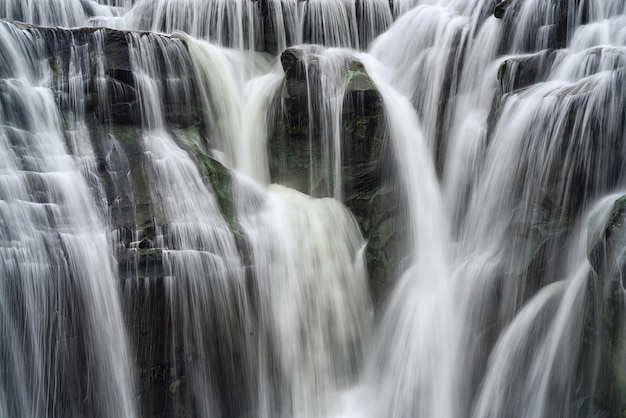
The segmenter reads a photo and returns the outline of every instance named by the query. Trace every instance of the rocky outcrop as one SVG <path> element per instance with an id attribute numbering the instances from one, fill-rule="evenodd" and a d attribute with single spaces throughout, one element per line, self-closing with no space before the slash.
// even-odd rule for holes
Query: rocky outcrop
<path id="1" fill-rule="evenodd" d="M 507 10 L 511 3 L 511 0 L 504 0 L 496 4 L 494 11 L 494 15 L 496 18 L 501 19 L 504 17 Z"/>
<path id="2" fill-rule="evenodd" d="M 61 109 L 72 109 L 76 104 L 68 100 L 70 65 L 75 76 L 81 76 L 85 97 L 85 112 L 102 123 L 109 123 L 117 125 L 141 125 L 141 111 L 131 62 L 129 37 L 131 32 L 96 27 L 68 29 L 30 25 L 17 22 L 9 22 L 15 26 L 25 31 L 42 44 L 42 50 L 53 75 L 53 82 Z M 163 109 L 165 121 L 175 126 L 198 126 L 201 120 L 195 95 L 189 94 L 170 94 L 166 87 L 163 99 Z M 179 84 L 185 83 L 189 85 L 188 92 L 194 92 L 193 79 L 190 71 L 183 71 L 192 67 L 188 56 L 181 55 L 179 66 L 181 70 Z M 135 32 L 138 36 L 150 36 L 165 44 L 178 45 L 179 50 L 185 48 L 182 40 L 159 34 Z M 159 55 L 155 59 L 165 84 L 165 57 Z M 85 51 L 89 52 L 89 59 L 85 59 Z"/>
<path id="3" fill-rule="evenodd" d="M 375 303 L 382 301 L 389 290 L 402 253 L 401 248 L 404 240 L 400 209 L 400 188 L 387 130 L 382 99 L 376 87 L 363 66 L 356 58 L 346 57 L 341 76 L 345 85 L 341 117 L 340 149 L 341 159 L 340 163 L 343 202 L 354 214 L 368 243 L 366 254 L 369 269 L 372 292 Z M 332 196 L 333 172 L 324 168 L 333 166 L 333 162 L 323 159 L 323 126 L 332 115 L 321 115 L 324 97 L 319 97 L 320 69 L 315 53 L 298 48 L 289 48 L 281 54 L 281 61 L 285 76 L 279 99 L 282 103 L 282 112 L 276 115 L 269 145 L 270 155 L 270 169 L 272 181 L 284 184 L 314 196 Z"/>
<path id="4" fill-rule="evenodd" d="M 355 61 L 348 70 L 346 94 L 344 98 L 342 118 L 343 142 L 341 150 L 342 158 L 343 199 L 345 204 L 355 216 L 368 243 L 365 254 L 369 272 L 371 293 L 376 306 L 384 301 L 391 290 L 403 256 L 406 243 L 404 213 L 400 207 L 407 207 L 401 203 L 401 187 L 393 153 L 392 145 L 389 141 L 381 96 L 361 64 Z"/>
<path id="5" fill-rule="evenodd" d="M 499 67 L 497 76 L 500 86 L 500 95 L 504 95 L 525 87 L 544 81 L 548 76 L 553 64 L 558 56 L 558 51 L 550 50 L 544 50 L 534 54 L 528 55 L 518 56 L 506 59 Z"/>

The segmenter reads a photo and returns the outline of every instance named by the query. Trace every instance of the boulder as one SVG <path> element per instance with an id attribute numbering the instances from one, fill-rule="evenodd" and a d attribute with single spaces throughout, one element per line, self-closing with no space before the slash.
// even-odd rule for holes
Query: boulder
<path id="1" fill-rule="evenodd" d="M 504 95 L 525 87 L 544 81 L 549 75 L 552 65 L 558 56 L 558 51 L 550 50 L 544 50 L 537 53 L 529 55 L 516 56 L 503 61 L 498 70 L 497 76 L 500 86 L 500 94 Z"/>
<path id="2" fill-rule="evenodd" d="M 511 0 L 504 0 L 496 4 L 494 11 L 494 15 L 496 18 L 501 19 L 504 17 L 507 10 L 511 3 Z"/>
<path id="3" fill-rule="evenodd" d="M 341 167 L 343 203 L 352 211 L 368 243 L 366 253 L 372 296 L 376 305 L 384 300 L 393 283 L 397 267 L 400 263 L 404 239 L 400 203 L 400 185 L 395 172 L 395 161 L 389 140 L 382 100 L 376 86 L 367 73 L 362 63 L 353 57 L 346 57 L 343 72 L 345 87 L 341 118 Z M 279 99 L 282 103 L 282 111 L 276 115 L 269 137 L 270 171 L 272 181 L 294 188 L 302 192 L 321 197 L 332 195 L 332 180 L 323 168 L 329 164 L 322 156 L 321 104 L 319 59 L 315 56 L 318 51 L 289 48 L 282 53 L 281 62 L 285 76 Z"/>

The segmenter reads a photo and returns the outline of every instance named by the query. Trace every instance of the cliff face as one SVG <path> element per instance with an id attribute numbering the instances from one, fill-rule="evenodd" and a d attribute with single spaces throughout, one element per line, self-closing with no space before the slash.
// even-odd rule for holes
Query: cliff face
<path id="1" fill-rule="evenodd" d="M 387 132 L 384 110 L 381 97 L 362 64 L 355 58 L 346 57 L 341 75 L 345 88 L 340 118 L 340 179 L 333 179 L 334 173 L 325 172 L 323 166 L 330 164 L 322 154 L 324 116 L 319 106 L 322 95 L 320 81 L 322 75 L 315 58 L 306 57 L 302 49 L 289 48 L 280 55 L 285 77 L 276 97 L 278 110 L 271 113 L 274 119 L 269 123 L 268 147 L 271 180 L 317 197 L 332 196 L 331 183 L 340 180 L 343 203 L 353 212 L 369 244 L 367 253 L 373 281 L 387 274 L 387 259 L 394 259 L 390 241 L 399 240 L 398 207 L 398 182 Z M 68 30 L 15 24 L 21 30 L 31 33 L 41 46 L 44 58 L 53 73 L 52 86 L 61 110 L 70 113 L 82 113 L 99 162 L 98 173 L 105 190 L 112 224 L 123 245 L 128 247 L 130 240 L 140 242 L 138 249 L 147 250 L 154 240 L 152 204 L 146 185 L 143 156 L 140 138 L 142 131 L 141 99 L 136 87 L 129 50 L 128 32 L 94 28 Z M 175 92 L 167 89 L 166 56 L 156 56 L 158 80 L 165 93 L 161 98 L 164 122 L 174 137 L 198 137 L 200 147 L 190 148 L 200 168 L 216 190 L 229 189 L 229 184 L 216 184 L 230 176 L 213 176 L 208 174 L 206 160 L 218 167 L 223 167 L 206 155 L 209 133 L 195 92 L 197 84 L 183 40 L 146 33 L 173 50 L 179 50 L 177 68 L 181 70 L 176 82 L 183 86 Z M 145 276 L 161 271 L 151 263 L 131 261 L 136 257 L 153 257 L 157 254 L 141 250 L 138 255 L 118 254 L 121 276 L 125 277 L 130 264 L 148 265 Z M 69 80 L 70 66 L 78 53 L 85 53 L 79 72 L 80 80 Z M 221 201 L 227 221 L 232 225 L 233 210 L 224 191 Z M 70 96 L 82 87 L 79 103 Z"/>
<path id="2" fill-rule="evenodd" d="M 145 108 L 132 51 L 132 42 L 144 38 L 160 46 L 155 49 L 154 81 L 163 94 L 159 97 L 165 129 L 178 145 L 187 152 L 217 201 L 223 221 L 230 229 L 245 269 L 252 256 L 246 238 L 238 224 L 232 185 L 234 173 L 209 155 L 212 131 L 203 115 L 196 92 L 198 87 L 184 40 L 163 35 L 134 33 L 102 28 L 68 29 L 40 27 L 11 22 L 14 27 L 32 39 L 42 64 L 51 76 L 49 84 L 61 113 L 70 151 L 76 153 L 80 142 L 93 150 L 94 166 L 87 169 L 90 185 L 113 237 L 123 307 L 137 366 L 136 376 L 142 416 L 186 416 L 199 408 L 190 392 L 188 377 L 189 358 L 203 358 L 212 365 L 218 389 L 226 398 L 220 401 L 223 416 L 241 416 L 252 401 L 228 401 L 237 392 L 243 400 L 250 384 L 239 380 L 237 374 L 222 364 L 225 352 L 236 363 L 244 363 L 238 348 L 220 343 L 222 353 L 191 353 L 177 322 L 185 317 L 184 306 L 172 311 L 172 291 L 168 286 L 168 268 L 164 266 L 168 225 L 161 222 L 160 203 L 150 187 L 152 172 L 147 158 Z M 381 302 L 389 290 L 401 252 L 403 227 L 399 187 L 387 134 L 381 97 L 362 64 L 354 58 L 345 58 L 338 83 L 345 89 L 339 121 L 341 197 L 356 219 L 367 242 L 365 254 L 374 301 Z M 329 163 L 322 154 L 324 116 L 311 103 L 321 99 L 321 73 L 313 56 L 305 59 L 302 49 L 286 49 L 281 56 L 284 78 L 274 100 L 278 109 L 268 123 L 269 139 L 267 146 L 272 182 L 284 184 L 316 197 L 332 196 L 333 173 L 323 170 Z M 209 323 L 206 331 L 222 341 L 231 340 L 223 324 Z M 172 64 L 177 75 L 172 78 Z"/>

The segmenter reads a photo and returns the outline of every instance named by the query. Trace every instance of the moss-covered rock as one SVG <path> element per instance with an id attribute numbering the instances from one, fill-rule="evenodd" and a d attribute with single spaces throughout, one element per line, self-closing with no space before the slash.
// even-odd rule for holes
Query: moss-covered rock
<path id="1" fill-rule="evenodd" d="M 206 171 L 208 184 L 210 184 L 214 195 L 217 200 L 221 213 L 232 231 L 240 231 L 237 219 L 233 193 L 232 184 L 232 174 L 226 167 L 216 160 L 211 158 L 197 149 L 198 156 L 201 160 Z"/>
<path id="2" fill-rule="evenodd" d="M 276 115 L 270 137 L 270 170 L 272 179 L 295 188 L 305 193 L 317 194 L 321 192 L 317 188 L 318 183 L 332 181 L 315 175 L 320 173 L 319 166 L 324 163 L 322 155 L 322 132 L 320 126 L 322 120 L 319 88 L 321 75 L 315 51 L 304 51 L 299 48 L 289 48 L 282 53 L 281 62 L 285 75 L 282 91 L 279 99 L 282 103 L 282 111 Z M 360 62 L 353 58 L 346 58 L 344 73 L 345 92 L 342 110 L 341 154 L 343 171 L 360 164 L 368 164 L 373 167 L 379 163 L 383 155 L 384 145 L 386 141 L 382 100 L 375 85 Z M 344 171 L 344 179 L 349 181 L 353 175 Z"/>
<path id="3" fill-rule="evenodd" d="M 381 95 L 361 62 L 353 57 L 346 57 L 343 69 L 344 94 L 342 106 L 340 133 L 340 168 L 343 202 L 353 213 L 368 243 L 366 250 L 366 256 L 374 302 L 382 301 L 390 288 L 402 253 L 403 229 L 398 178 L 395 174 L 395 161 L 389 140 Z M 282 53 L 281 60 L 285 76 L 280 96 L 276 100 L 282 103 L 282 112 L 276 113 L 269 136 L 270 172 L 272 181 L 318 197 L 332 195 L 333 171 L 327 168 L 333 164 L 325 161 L 321 110 L 321 80 L 320 58 L 314 47 L 306 51 L 299 48 L 289 48 Z"/>

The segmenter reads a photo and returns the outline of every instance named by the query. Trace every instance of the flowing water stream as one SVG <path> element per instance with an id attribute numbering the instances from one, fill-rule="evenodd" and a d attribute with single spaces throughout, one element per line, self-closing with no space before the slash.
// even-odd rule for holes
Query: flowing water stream
<path id="1" fill-rule="evenodd" d="M 626 414 L 626 299 L 622 279 L 626 234 L 623 230 L 626 181 L 626 4 L 619 0 L 512 0 L 496 4 L 491 0 L 3 0 L 0 9 L 0 417 L 214 417 L 305 418 L 608 417 Z"/>

